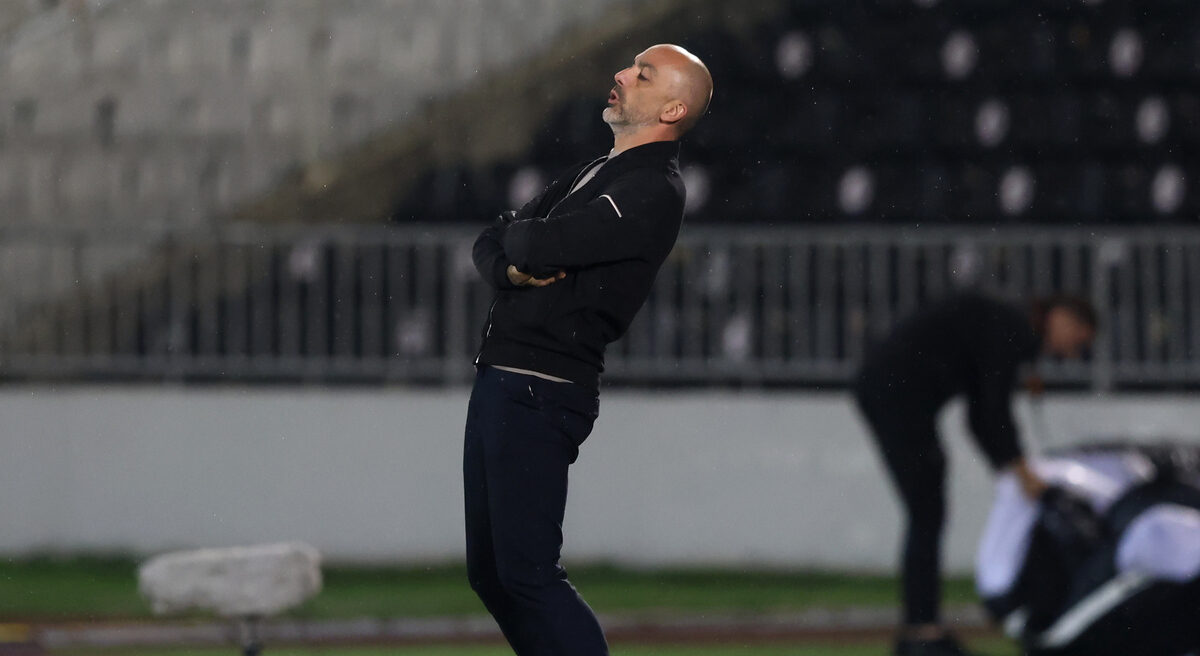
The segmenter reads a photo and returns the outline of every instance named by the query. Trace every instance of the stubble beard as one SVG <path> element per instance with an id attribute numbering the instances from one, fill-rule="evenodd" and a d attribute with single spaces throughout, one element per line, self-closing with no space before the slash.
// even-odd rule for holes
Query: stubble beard
<path id="1" fill-rule="evenodd" d="M 636 130 L 647 122 L 637 120 L 638 117 L 627 114 L 624 107 L 618 104 L 606 107 L 602 113 L 602 118 L 610 127 L 615 135 L 637 131 Z"/>

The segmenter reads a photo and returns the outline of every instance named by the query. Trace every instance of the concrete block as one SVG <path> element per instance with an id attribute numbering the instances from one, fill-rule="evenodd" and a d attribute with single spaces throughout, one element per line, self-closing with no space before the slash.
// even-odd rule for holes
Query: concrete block
<path id="1" fill-rule="evenodd" d="M 211 612 L 224 617 L 270 616 L 297 606 L 318 593 L 321 587 L 320 556 L 316 549 L 304 543 L 280 543 L 239 547 L 202 549 L 164 554 L 151 559 L 139 567 L 139 590 L 151 603 L 155 613 L 162 614 L 197 610 Z"/>

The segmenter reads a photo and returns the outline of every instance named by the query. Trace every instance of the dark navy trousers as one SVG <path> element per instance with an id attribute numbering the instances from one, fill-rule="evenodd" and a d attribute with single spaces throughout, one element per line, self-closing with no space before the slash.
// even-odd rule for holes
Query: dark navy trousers
<path id="1" fill-rule="evenodd" d="M 470 583 L 518 656 L 607 656 L 606 640 L 594 614 L 573 587 L 559 561 L 563 538 L 562 528 L 567 494 L 568 470 L 598 415 L 598 393 L 573 383 L 560 383 L 480 365 L 469 405 L 465 432 L 464 471 L 467 568 Z"/>
<path id="2" fill-rule="evenodd" d="M 907 518 L 903 549 L 901 578 L 904 623 L 908 626 L 936 624 L 941 622 L 941 544 L 946 512 L 946 460 L 936 428 L 936 416 L 932 413 L 906 408 L 900 404 L 880 402 L 894 392 L 885 387 L 880 389 L 860 382 L 856 397 L 860 410 L 871 429 L 893 483 L 903 503 Z"/>

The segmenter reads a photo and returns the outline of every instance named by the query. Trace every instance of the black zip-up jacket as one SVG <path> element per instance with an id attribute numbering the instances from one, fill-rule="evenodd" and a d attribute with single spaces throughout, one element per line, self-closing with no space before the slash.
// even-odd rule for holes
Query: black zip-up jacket
<path id="1" fill-rule="evenodd" d="M 1021 364 L 1036 359 L 1042 340 L 1034 330 L 1031 315 L 1017 306 L 978 293 L 964 293 L 937 302 L 898 324 L 888 337 L 869 351 L 860 370 L 856 390 L 861 403 L 904 422 L 906 418 L 931 419 L 950 398 L 962 394 L 967 397 L 970 430 L 994 469 L 999 469 L 1023 455 L 1011 409 L 1011 399 Z"/>
<path id="2" fill-rule="evenodd" d="M 478 272 L 497 291 L 485 326 L 477 363 L 526 369 L 562 378 L 592 388 L 598 388 L 606 345 L 622 336 L 648 296 L 658 270 L 674 246 L 682 222 L 685 190 L 678 171 L 678 142 L 653 142 L 623 152 L 605 162 L 590 181 L 568 196 L 571 186 L 599 159 L 574 166 L 513 215 L 499 219 L 476 239 L 473 255 Z M 545 287 L 515 287 L 507 277 L 508 265 L 543 278 L 564 270 L 567 277 Z"/>

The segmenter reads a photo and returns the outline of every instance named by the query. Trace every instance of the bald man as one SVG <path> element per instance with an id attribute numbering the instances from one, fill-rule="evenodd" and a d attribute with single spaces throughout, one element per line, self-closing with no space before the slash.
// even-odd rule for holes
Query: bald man
<path id="1" fill-rule="evenodd" d="M 657 272 L 674 245 L 683 217 L 685 190 L 679 174 L 677 141 L 699 121 L 712 97 L 712 79 L 702 61 L 676 45 L 656 45 L 637 55 L 631 66 L 617 72 L 603 117 L 614 133 L 614 146 L 606 156 L 572 167 L 520 210 L 506 212 L 479 236 L 472 255 L 480 275 L 496 290 L 485 324 L 466 424 L 464 458 L 467 562 L 469 581 L 519 656 L 597 656 L 608 653 L 605 638 L 595 616 L 570 583 L 560 563 L 568 470 L 598 415 L 598 390 L 606 345 L 621 337 L 648 295 Z"/>

